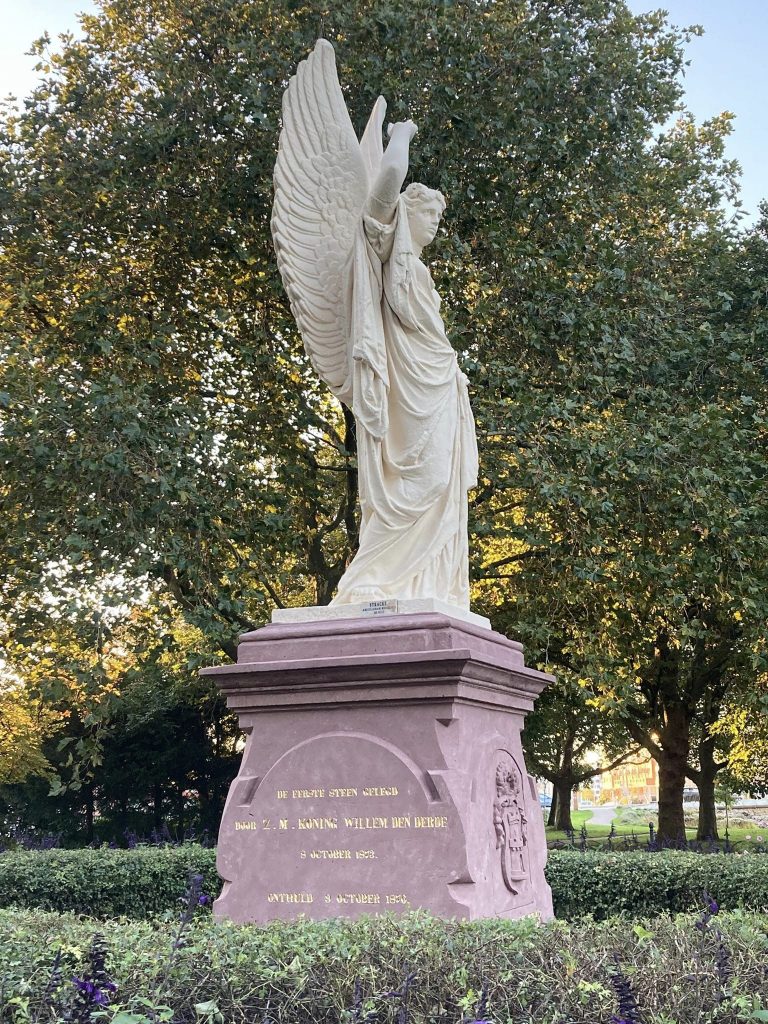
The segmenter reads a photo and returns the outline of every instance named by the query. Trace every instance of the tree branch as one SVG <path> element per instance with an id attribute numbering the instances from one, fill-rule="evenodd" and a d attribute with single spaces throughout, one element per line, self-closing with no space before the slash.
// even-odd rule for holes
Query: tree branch
<path id="1" fill-rule="evenodd" d="M 221 619 L 227 619 L 247 632 L 256 628 L 256 624 L 236 612 L 232 612 L 229 616 L 225 617 L 218 611 L 216 603 L 205 592 L 200 594 L 192 584 L 187 577 L 182 578 L 171 565 L 164 563 L 161 570 L 161 577 L 168 587 L 172 595 L 184 610 L 192 612 L 202 606 L 208 607 Z M 236 659 L 237 645 L 233 642 L 222 642 L 221 647 L 230 658 Z"/>
<path id="2" fill-rule="evenodd" d="M 486 572 L 494 569 L 503 567 L 510 564 L 531 558 L 544 556 L 548 553 L 548 549 L 529 549 L 518 554 L 505 557 L 489 564 L 481 568 L 482 578 L 485 578 Z"/>
<path id="3" fill-rule="evenodd" d="M 608 765 L 604 767 L 599 767 L 579 776 L 578 779 L 579 782 L 589 779 L 613 770 L 628 761 L 632 757 L 640 752 L 641 747 L 639 746 L 623 754 Z"/>
<path id="4" fill-rule="evenodd" d="M 259 582 L 265 588 L 275 604 L 277 608 L 285 608 L 284 604 L 275 590 L 268 580 L 262 577 L 259 577 Z"/>
<path id="5" fill-rule="evenodd" d="M 655 760 L 659 761 L 663 758 L 664 754 L 663 750 L 639 724 L 629 719 L 622 718 L 622 721 L 630 734 L 637 744 L 647 750 Z"/>

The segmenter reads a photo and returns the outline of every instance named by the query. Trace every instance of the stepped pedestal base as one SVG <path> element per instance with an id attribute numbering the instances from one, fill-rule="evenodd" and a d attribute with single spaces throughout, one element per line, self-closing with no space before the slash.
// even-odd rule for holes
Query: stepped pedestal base
<path id="1" fill-rule="evenodd" d="M 214 914 L 240 922 L 343 916 L 424 909 L 439 916 L 460 918 L 552 916 L 551 892 L 544 878 L 546 848 L 543 818 L 533 780 L 526 773 L 520 741 L 524 716 L 551 677 L 525 667 L 521 646 L 483 627 L 435 612 L 293 623 L 275 623 L 241 637 L 237 664 L 203 670 L 216 678 L 247 737 L 240 771 L 230 790 L 220 829 L 217 865 L 225 884 Z"/>

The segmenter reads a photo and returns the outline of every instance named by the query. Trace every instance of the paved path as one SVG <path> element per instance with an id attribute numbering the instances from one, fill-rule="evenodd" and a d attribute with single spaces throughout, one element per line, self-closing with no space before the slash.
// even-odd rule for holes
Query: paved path
<path id="1" fill-rule="evenodd" d="M 616 813 L 617 808 L 612 806 L 599 806 L 592 809 L 592 817 L 586 823 L 587 830 L 592 825 L 610 825 Z"/>

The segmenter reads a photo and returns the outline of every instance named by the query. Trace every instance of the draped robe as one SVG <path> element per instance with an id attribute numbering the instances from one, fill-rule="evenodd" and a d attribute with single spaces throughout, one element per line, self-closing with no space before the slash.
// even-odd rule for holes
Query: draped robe
<path id="1" fill-rule="evenodd" d="M 477 483 L 477 446 L 465 375 L 460 370 L 440 315 L 440 301 L 429 272 L 414 251 L 408 224 L 406 200 L 401 194 L 392 224 L 383 224 L 366 215 L 350 263 L 348 306 L 351 347 L 352 408 L 356 419 L 361 516 L 359 549 L 341 580 L 333 605 L 392 598 L 437 598 L 463 608 L 469 608 L 467 513 L 467 491 Z"/>

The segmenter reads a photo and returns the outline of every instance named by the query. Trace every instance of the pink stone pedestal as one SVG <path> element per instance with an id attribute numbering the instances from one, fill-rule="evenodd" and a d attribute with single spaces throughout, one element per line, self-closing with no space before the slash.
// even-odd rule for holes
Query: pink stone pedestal
<path id="1" fill-rule="evenodd" d="M 552 916 L 551 892 L 544 878 L 546 851 L 543 817 L 533 780 L 526 773 L 520 741 L 524 717 L 552 677 L 525 667 L 521 645 L 489 630 L 436 613 L 270 625 L 241 637 L 237 664 L 206 669 L 223 690 L 247 737 L 240 771 L 230 789 L 220 829 L 217 866 L 225 886 L 213 909 L 217 916 L 240 922 L 345 916 L 423 908 L 436 915 L 460 918 Z"/>

